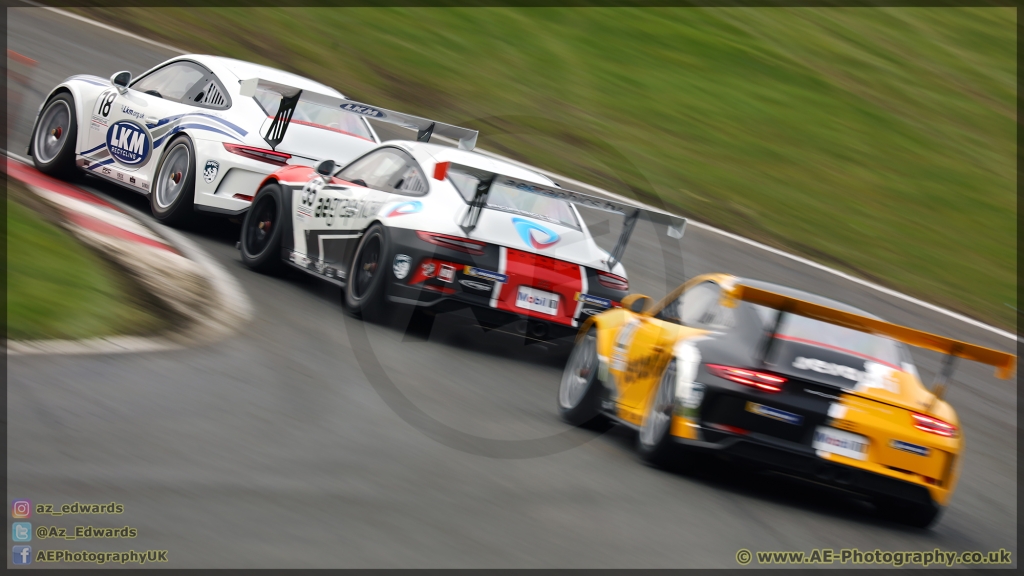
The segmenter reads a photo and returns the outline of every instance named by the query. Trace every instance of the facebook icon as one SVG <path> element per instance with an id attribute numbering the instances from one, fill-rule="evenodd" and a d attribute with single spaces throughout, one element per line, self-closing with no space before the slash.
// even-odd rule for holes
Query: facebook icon
<path id="1" fill-rule="evenodd" d="M 31 546 L 13 546 L 12 553 L 13 559 L 13 564 L 18 565 L 24 565 L 31 564 L 32 560 L 32 550 Z"/>

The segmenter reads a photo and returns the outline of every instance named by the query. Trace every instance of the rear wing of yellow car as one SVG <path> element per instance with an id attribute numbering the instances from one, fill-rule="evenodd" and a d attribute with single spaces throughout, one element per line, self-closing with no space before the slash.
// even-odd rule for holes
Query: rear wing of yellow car
<path id="1" fill-rule="evenodd" d="M 957 357 L 994 366 L 996 378 L 1007 379 L 1012 376 L 1016 363 L 1016 355 L 948 338 L 829 307 L 739 283 L 723 293 L 727 306 L 730 299 L 746 301 L 780 311 L 780 319 L 783 314 L 795 314 L 859 331 L 883 336 L 910 345 L 942 353 L 947 357 L 941 376 L 944 381 L 952 372 L 951 359 Z"/>
<path id="2" fill-rule="evenodd" d="M 476 146 L 478 131 L 443 123 L 420 117 L 365 104 L 344 98 L 303 89 L 259 78 L 252 78 L 240 82 L 240 96 L 256 98 L 259 92 L 269 92 L 281 101 L 271 123 L 263 137 L 273 149 L 282 141 L 297 104 L 301 101 L 347 112 L 375 120 L 391 123 L 417 131 L 417 140 L 427 142 L 433 133 L 457 140 L 460 149 L 471 150 Z"/>

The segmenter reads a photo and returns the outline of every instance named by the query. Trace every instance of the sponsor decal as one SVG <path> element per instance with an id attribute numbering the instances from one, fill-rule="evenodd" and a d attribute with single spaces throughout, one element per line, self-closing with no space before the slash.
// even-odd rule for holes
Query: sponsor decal
<path id="1" fill-rule="evenodd" d="M 771 407 L 751 402 L 746 402 L 746 410 L 752 413 L 770 418 L 794 425 L 798 425 L 802 423 L 803 417 L 799 415 L 788 412 Z"/>
<path id="2" fill-rule="evenodd" d="M 134 185 L 135 183 L 136 185 L 136 178 L 133 176 L 132 175 L 129 179 L 129 182 Z"/>
<path id="3" fill-rule="evenodd" d="M 391 217 L 417 213 L 422 210 L 423 206 L 422 202 L 418 201 L 409 201 L 400 203 L 395 206 L 387 213 L 385 217 Z"/>
<path id="4" fill-rule="evenodd" d="M 521 218 L 513 217 L 512 221 L 518 234 L 527 245 L 537 249 L 542 249 L 550 247 L 559 241 L 559 235 L 553 231 L 535 222 Z M 538 234 L 541 236 L 539 239 Z"/>
<path id="5" fill-rule="evenodd" d="M 353 103 L 341 104 L 340 108 L 345 111 L 373 118 L 385 118 L 386 114 L 382 111 L 369 106 L 352 104 Z"/>
<path id="6" fill-rule="evenodd" d="M 894 449 L 921 456 L 928 456 L 930 453 L 930 449 L 926 447 L 897 440 L 892 440 L 889 445 Z"/>
<path id="7" fill-rule="evenodd" d="M 441 264 L 437 278 L 444 282 L 449 283 L 453 282 L 455 275 L 455 267 L 449 265 Z"/>
<path id="8" fill-rule="evenodd" d="M 466 265 L 464 269 L 464 274 L 466 275 L 483 278 L 501 283 L 506 283 L 508 279 L 507 275 L 496 272 L 470 266 Z"/>
<path id="9" fill-rule="evenodd" d="M 102 167 L 102 173 L 106 175 L 110 175 L 112 172 L 112 170 L 110 168 L 106 167 Z"/>
<path id="10" fill-rule="evenodd" d="M 135 110 L 128 106 L 122 106 L 122 113 L 126 115 L 137 119 L 141 119 L 144 117 L 144 113 L 139 111 L 135 111 Z"/>
<path id="11" fill-rule="evenodd" d="M 396 278 L 401 280 L 407 277 L 411 269 L 411 257 L 404 254 L 396 254 L 393 264 L 393 272 Z"/>
<path id="12" fill-rule="evenodd" d="M 586 308 L 581 309 L 581 315 L 589 316 L 599 314 L 605 311 L 604 309 Z"/>
<path id="13" fill-rule="evenodd" d="M 130 166 L 140 166 L 145 164 L 149 159 L 152 147 L 149 135 L 141 125 L 131 121 L 119 121 L 112 124 L 108 129 L 106 137 L 106 145 L 112 157 L 119 163 Z"/>
<path id="14" fill-rule="evenodd" d="M 586 303 L 602 306 L 605 308 L 609 308 L 612 306 L 612 302 L 608 299 L 607 299 L 578 292 L 575 295 L 575 300 Z"/>
<path id="15" fill-rule="evenodd" d="M 93 115 L 91 118 L 90 129 L 94 131 L 101 131 L 105 130 L 108 126 L 108 121 L 100 116 Z"/>
<path id="16" fill-rule="evenodd" d="M 421 269 L 424 276 L 428 278 L 433 277 L 435 273 L 436 269 L 436 264 L 427 262 L 423 264 Z"/>
<path id="17" fill-rule="evenodd" d="M 219 170 L 220 165 L 218 161 L 210 159 L 206 162 L 204 167 L 203 174 L 203 178 L 206 183 L 211 183 L 215 180 Z"/>
<path id="18" fill-rule="evenodd" d="M 815 359 L 799 356 L 794 359 L 792 367 L 802 370 L 809 370 L 821 373 L 841 377 L 856 382 L 860 382 L 866 378 L 866 373 L 851 367 Z"/>
<path id="19" fill-rule="evenodd" d="M 310 207 L 300 204 L 296 211 L 296 215 L 299 220 L 305 220 L 308 218 L 312 218 L 312 210 Z"/>
<path id="20" fill-rule="evenodd" d="M 821 452 L 836 454 L 847 457 L 862 460 L 866 460 L 868 446 L 867 439 L 863 436 L 828 427 L 817 427 L 813 437 L 812 448 Z"/>
<path id="21" fill-rule="evenodd" d="M 476 281 L 463 279 L 458 282 L 462 285 L 473 290 L 484 291 L 490 292 L 492 289 L 492 285 L 482 283 Z"/>

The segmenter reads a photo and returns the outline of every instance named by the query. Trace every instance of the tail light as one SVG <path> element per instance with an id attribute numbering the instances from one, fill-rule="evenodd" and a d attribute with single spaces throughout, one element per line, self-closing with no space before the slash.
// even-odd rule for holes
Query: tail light
<path id="1" fill-rule="evenodd" d="M 475 255 L 483 255 L 486 243 L 448 235 L 417 231 L 418 237 L 423 241 L 450 249 Z"/>
<path id="2" fill-rule="evenodd" d="M 627 279 L 621 277 L 616 275 L 604 272 L 598 271 L 597 274 L 599 282 L 604 286 L 611 289 L 622 291 L 629 291 L 629 285 Z"/>
<path id="3" fill-rule="evenodd" d="M 915 428 L 930 433 L 945 437 L 955 437 L 957 434 L 957 427 L 936 418 L 916 413 L 911 414 L 913 419 Z"/>
<path id="4" fill-rule="evenodd" d="M 777 392 L 781 391 L 781 385 L 788 379 L 775 375 L 744 369 L 712 364 L 707 364 L 706 366 L 709 372 L 714 375 L 734 382 L 769 392 Z"/>
<path id="5" fill-rule="evenodd" d="M 286 165 L 291 156 L 290 154 L 249 146 L 234 144 L 225 142 L 223 145 L 228 152 L 249 158 L 281 166 Z"/>

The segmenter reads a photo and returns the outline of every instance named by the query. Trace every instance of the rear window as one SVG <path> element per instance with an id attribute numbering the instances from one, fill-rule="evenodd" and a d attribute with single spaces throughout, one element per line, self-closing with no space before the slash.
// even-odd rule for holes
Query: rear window
<path id="1" fill-rule="evenodd" d="M 853 355 L 904 370 L 903 363 L 908 362 L 909 357 L 900 343 L 886 338 L 846 328 L 799 315 L 789 314 L 784 319 L 777 337 L 781 339 L 818 346 Z M 763 306 L 750 304 L 756 310 L 766 329 L 770 329 L 775 320 L 777 311 Z"/>
<path id="2" fill-rule="evenodd" d="M 492 188 L 488 197 L 487 207 L 523 215 L 560 224 L 578 229 L 579 224 L 568 202 L 531 193 L 500 184 L 495 184 Z"/>
<path id="3" fill-rule="evenodd" d="M 372 135 L 361 117 L 342 110 L 300 100 L 295 109 L 291 122 L 295 124 L 310 126 L 364 139 L 373 141 Z M 270 118 L 277 113 L 281 98 L 279 93 L 268 90 L 257 90 L 255 98 Z"/>

